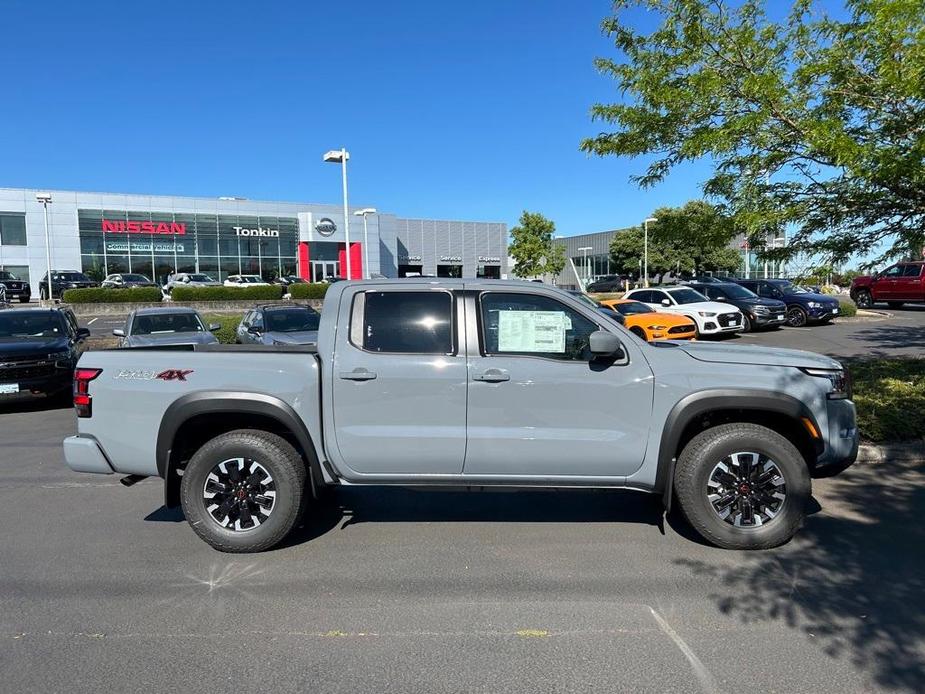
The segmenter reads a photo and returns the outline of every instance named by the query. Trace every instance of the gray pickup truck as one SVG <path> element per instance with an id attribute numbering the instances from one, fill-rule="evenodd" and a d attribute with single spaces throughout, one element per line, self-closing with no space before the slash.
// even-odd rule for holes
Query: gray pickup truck
<path id="1" fill-rule="evenodd" d="M 147 476 L 163 477 L 167 507 L 181 505 L 192 528 L 215 549 L 234 552 L 261 551 L 279 543 L 328 488 L 338 485 L 612 487 L 659 494 L 666 508 L 676 501 L 688 521 L 708 541 L 724 548 L 769 548 L 789 540 L 803 520 L 813 476 L 838 473 L 855 460 L 859 440 L 847 371 L 837 361 L 811 353 L 714 343 L 643 342 L 612 319 L 566 293 L 534 282 L 415 279 L 335 283 L 326 296 L 316 346 L 212 345 L 86 352 L 78 363 L 74 391 L 79 434 L 64 441 L 66 463 L 75 471 L 127 475 L 126 484 Z"/>

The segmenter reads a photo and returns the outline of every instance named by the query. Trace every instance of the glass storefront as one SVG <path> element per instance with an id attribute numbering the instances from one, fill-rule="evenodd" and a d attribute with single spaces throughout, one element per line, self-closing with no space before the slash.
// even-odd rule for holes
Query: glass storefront
<path id="1" fill-rule="evenodd" d="M 94 279 L 100 280 L 110 273 L 131 272 L 143 274 L 163 284 L 171 272 L 202 272 L 222 281 L 232 274 L 256 274 L 268 281 L 280 276 L 297 274 L 298 219 L 294 217 L 201 214 L 163 212 L 143 212 L 119 210 L 79 209 L 78 215 L 82 270 Z"/>

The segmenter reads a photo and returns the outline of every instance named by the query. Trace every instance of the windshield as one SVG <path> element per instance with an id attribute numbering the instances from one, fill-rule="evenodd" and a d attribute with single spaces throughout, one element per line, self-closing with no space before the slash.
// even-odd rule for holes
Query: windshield
<path id="1" fill-rule="evenodd" d="M 757 298 L 756 294 L 744 287 L 736 284 L 727 284 L 725 285 L 717 286 L 716 291 L 720 292 L 727 297 L 734 299 L 750 299 Z"/>
<path id="2" fill-rule="evenodd" d="M 0 280 L 19 280 L 19 278 L 11 273 L 7 271 L 0 271 Z"/>
<path id="3" fill-rule="evenodd" d="M 197 332 L 203 332 L 205 329 L 198 315 L 191 312 L 189 313 L 170 313 L 137 315 L 134 320 L 131 331 L 131 335 L 146 335 Z"/>
<path id="4" fill-rule="evenodd" d="M 585 304 L 596 309 L 600 308 L 600 304 L 588 296 L 582 293 L 576 292 L 572 295 L 580 301 Z"/>
<path id="5" fill-rule="evenodd" d="M 62 273 L 56 273 L 52 278 L 57 281 L 74 282 L 89 282 L 90 280 L 84 274 L 76 272 L 66 272 Z"/>
<path id="6" fill-rule="evenodd" d="M 194 274 L 188 275 L 189 281 L 200 282 L 213 282 L 213 279 L 207 275 L 201 274 Z"/>
<path id="7" fill-rule="evenodd" d="M 796 285 L 789 281 L 777 283 L 774 286 L 785 294 L 799 294 L 812 293 L 807 289 L 798 285 Z"/>
<path id="8" fill-rule="evenodd" d="M 123 281 L 130 282 L 150 282 L 150 280 L 145 276 L 138 274 L 124 274 L 120 276 L 122 277 Z"/>
<path id="9" fill-rule="evenodd" d="M 706 297 L 700 293 L 690 288 L 679 288 L 668 292 L 674 300 L 679 304 L 687 304 L 708 301 Z"/>
<path id="10" fill-rule="evenodd" d="M 40 312 L 26 312 L 20 313 L 0 312 L 0 338 L 23 338 L 27 337 L 50 338 L 62 337 L 65 333 L 60 319 L 57 314 Z"/>
<path id="11" fill-rule="evenodd" d="M 265 312 L 266 328 L 268 332 L 290 332 L 313 331 L 318 329 L 320 317 L 319 313 L 311 309 L 290 309 L 274 310 Z"/>
<path id="12" fill-rule="evenodd" d="M 642 303 L 637 301 L 626 301 L 628 302 L 615 304 L 611 307 L 623 315 L 632 315 L 650 313 L 656 313 L 653 309 Z"/>

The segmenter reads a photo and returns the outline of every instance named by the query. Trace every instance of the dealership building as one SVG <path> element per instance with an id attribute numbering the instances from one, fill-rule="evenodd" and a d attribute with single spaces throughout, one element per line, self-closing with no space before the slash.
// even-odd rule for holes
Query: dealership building
<path id="1" fill-rule="evenodd" d="M 36 285 L 46 273 L 45 209 L 35 195 L 48 192 L 52 201 L 46 206 L 52 270 L 79 270 L 98 280 L 111 273 L 141 273 L 163 284 L 171 271 L 205 273 L 220 281 L 233 274 L 255 274 L 269 280 L 282 275 L 298 275 L 312 282 L 329 277 L 346 277 L 348 252 L 352 280 L 371 275 L 508 278 L 507 227 L 502 223 L 406 218 L 384 212 L 355 215 L 361 208 L 349 209 L 349 249 L 344 228 L 343 206 L 323 204 L 255 201 L 239 198 L 205 198 L 0 188 L 0 267 Z"/>

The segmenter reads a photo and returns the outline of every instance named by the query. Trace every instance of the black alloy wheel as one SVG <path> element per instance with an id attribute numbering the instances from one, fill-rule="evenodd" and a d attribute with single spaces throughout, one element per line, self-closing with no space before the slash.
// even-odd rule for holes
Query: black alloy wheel
<path id="1" fill-rule="evenodd" d="M 793 327 L 800 327 L 805 326 L 808 321 L 808 317 L 805 310 L 798 306 L 790 306 L 787 311 L 787 324 Z"/>

